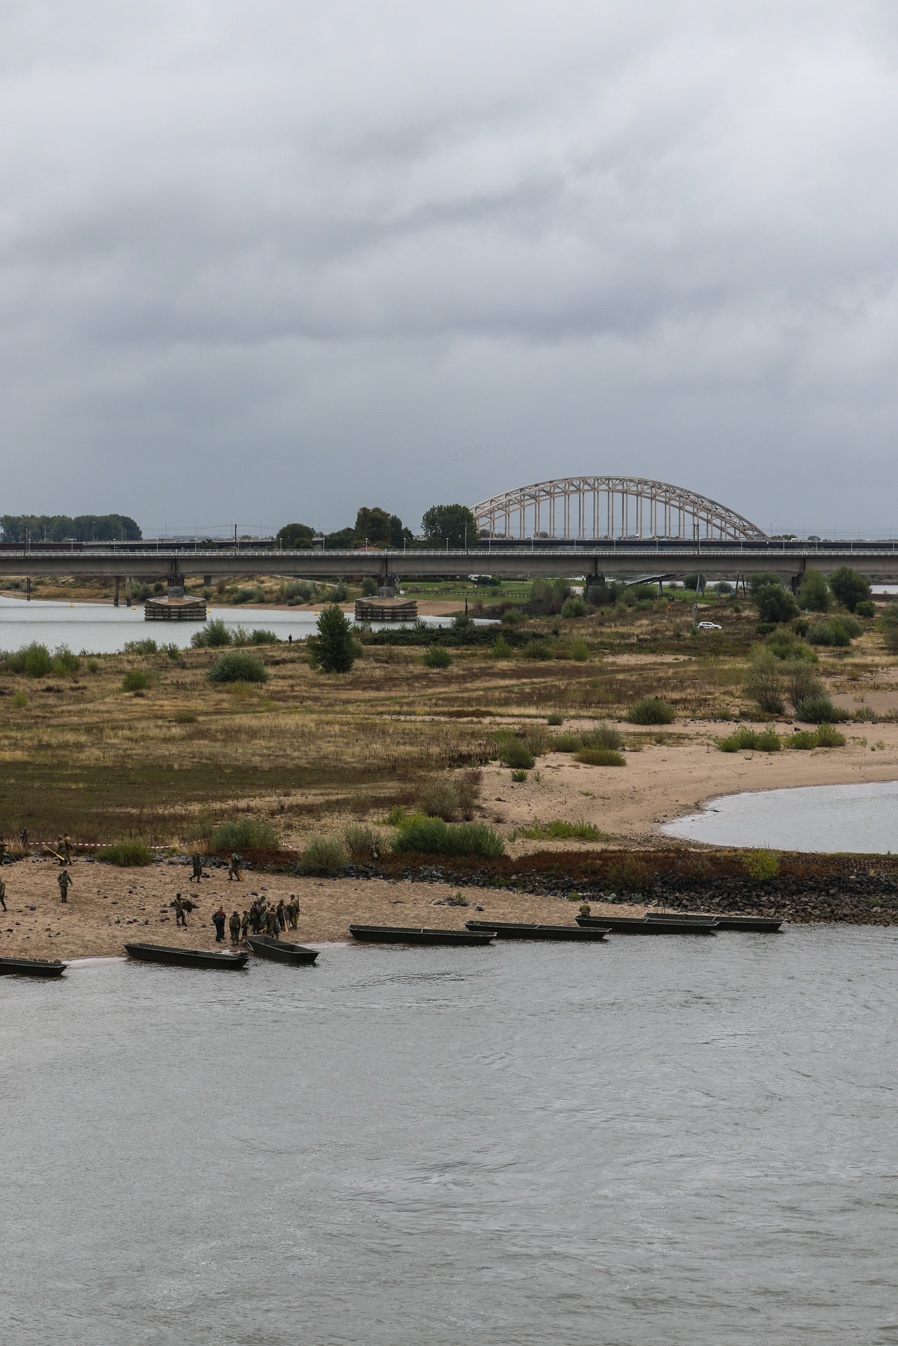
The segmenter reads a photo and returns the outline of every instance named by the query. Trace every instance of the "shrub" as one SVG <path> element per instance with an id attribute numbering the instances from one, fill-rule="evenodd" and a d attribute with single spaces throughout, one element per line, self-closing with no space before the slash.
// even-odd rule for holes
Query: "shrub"
<path id="1" fill-rule="evenodd" d="M 778 715 L 784 712 L 782 665 L 780 660 L 768 650 L 764 649 L 754 655 L 747 671 L 744 686 L 745 695 L 755 701 L 761 710 L 767 713 Z"/>
<path id="2" fill-rule="evenodd" d="M 531 769 L 535 764 L 535 757 L 525 741 L 515 737 L 510 737 L 499 742 L 499 758 L 503 765 L 517 769 Z"/>
<path id="3" fill-rule="evenodd" d="M 22 690 L 17 690 L 13 697 L 13 705 L 18 709 L 23 709 L 27 707 L 28 703 L 28 695 Z"/>
<path id="4" fill-rule="evenodd" d="M 562 618 L 569 619 L 575 619 L 585 617 L 587 613 L 587 606 L 583 599 L 577 596 L 573 596 L 566 599 L 561 608 L 560 614 Z"/>
<path id="5" fill-rule="evenodd" d="M 191 647 L 196 648 L 212 648 L 229 646 L 233 643 L 232 634 L 222 619 L 211 619 L 201 629 L 195 632 L 191 638 Z"/>
<path id="6" fill-rule="evenodd" d="M 138 655 L 151 655 L 158 652 L 157 642 L 151 638 L 145 638 L 126 642 L 123 647 L 123 652 Z"/>
<path id="7" fill-rule="evenodd" d="M 569 642 L 566 652 L 569 659 L 579 662 L 585 662 L 589 660 L 591 652 L 586 640 L 581 637 L 577 637 Z"/>
<path id="8" fill-rule="evenodd" d="M 869 618 L 873 618 L 876 614 L 876 608 L 874 602 L 868 599 L 859 601 L 855 607 L 855 613 L 858 617 Z"/>
<path id="9" fill-rule="evenodd" d="M 529 641 L 523 649 L 524 656 L 529 659 L 546 661 L 553 659 L 555 652 L 555 648 L 552 643 L 548 639 L 538 638 Z"/>
<path id="10" fill-rule="evenodd" d="M 419 794 L 418 800 L 421 810 L 428 816 L 441 818 L 445 821 L 469 820 L 473 815 L 479 791 L 481 774 L 477 769 L 450 776 L 437 777 L 428 782 Z"/>
<path id="11" fill-rule="evenodd" d="M 779 751 L 781 747 L 781 740 L 774 730 L 758 731 L 748 726 L 742 726 L 733 733 L 717 741 L 716 746 L 718 750 L 729 753 L 744 750 L 771 752 Z"/>
<path id="12" fill-rule="evenodd" d="M 559 726 L 563 724 L 564 718 L 562 714 L 558 712 L 552 712 L 547 717 L 547 724 L 551 726 Z"/>
<path id="13" fill-rule="evenodd" d="M 504 844 L 501 837 L 487 825 L 477 822 L 447 823 L 441 819 L 424 817 L 419 815 L 408 819 L 401 825 L 392 846 L 395 851 L 454 856 L 470 855 L 495 858 L 504 855 Z"/>
<path id="14" fill-rule="evenodd" d="M 602 748 L 620 751 L 624 745 L 624 739 L 622 733 L 605 720 L 584 733 L 580 736 L 583 748 Z"/>
<path id="15" fill-rule="evenodd" d="M 816 732 L 817 746 L 824 748 L 835 748 L 844 746 L 846 742 L 845 736 L 833 727 L 831 723 L 825 722 L 820 724 Z"/>
<path id="16" fill-rule="evenodd" d="M 785 737 L 784 744 L 787 749 L 798 750 L 813 750 L 819 746 L 817 732 L 808 730 L 795 731 L 790 735 Z"/>
<path id="17" fill-rule="evenodd" d="M 756 604 L 761 622 L 786 623 L 799 614 L 799 607 L 793 595 L 777 580 L 769 580 L 757 588 L 752 585 L 752 595 Z"/>
<path id="18" fill-rule="evenodd" d="M 528 772 L 525 770 L 512 770 L 511 775 L 511 779 L 513 783 L 524 783 L 528 777 Z"/>
<path id="19" fill-rule="evenodd" d="M 810 663 L 818 663 L 818 657 L 803 640 L 799 638 L 794 629 L 780 627 L 767 637 L 766 648 L 778 658 L 783 661 L 790 661 L 804 660 Z"/>
<path id="20" fill-rule="evenodd" d="M 345 673 L 350 671 L 361 650 L 353 634 L 351 625 L 340 607 L 332 603 L 323 609 L 317 620 L 317 636 L 310 638 L 307 643 L 310 665 L 327 673 Z"/>
<path id="21" fill-rule="evenodd" d="M 555 820 L 545 823 L 538 822 L 524 828 L 517 829 L 516 836 L 533 840 L 559 839 L 557 840 L 574 839 L 597 841 L 606 839 L 607 834 L 601 832 L 596 826 L 582 819 L 572 822 L 561 820 Z"/>
<path id="22" fill-rule="evenodd" d="M 835 706 L 828 695 L 824 693 L 804 697 L 796 704 L 795 711 L 797 718 L 805 722 L 818 724 L 838 722 L 847 718 L 846 713 Z"/>
<path id="23" fill-rule="evenodd" d="M 631 723 L 642 725 L 660 725 L 672 723 L 676 717 L 673 707 L 657 697 L 650 697 L 637 702 L 628 712 L 626 718 Z"/>
<path id="24" fill-rule="evenodd" d="M 813 569 L 807 569 L 804 574 L 799 591 L 799 604 L 804 609 L 817 612 L 827 612 L 830 606 L 831 594 L 825 577 L 820 571 Z"/>
<path id="25" fill-rule="evenodd" d="M 363 597 L 372 597 L 376 595 L 378 586 L 376 580 L 371 577 L 364 577 L 361 582 L 361 593 Z"/>
<path id="26" fill-rule="evenodd" d="M 57 648 L 52 659 L 52 671 L 58 676 L 73 673 L 79 669 L 81 660 L 66 645 Z"/>
<path id="27" fill-rule="evenodd" d="M 257 656 L 246 650 L 234 649 L 225 652 L 218 656 L 214 663 L 207 672 L 207 678 L 214 683 L 220 684 L 241 682 L 250 683 L 265 683 L 270 675 L 263 662 Z"/>
<path id="28" fill-rule="evenodd" d="M 15 673 L 23 673 L 32 677 L 43 677 L 48 675 L 52 668 L 52 661 L 47 647 L 39 642 L 32 642 L 18 651 L 5 655 L 4 664 L 8 671 Z"/>
<path id="29" fill-rule="evenodd" d="M 278 637 L 273 631 L 263 628 L 256 628 L 251 631 L 248 638 L 250 644 L 256 646 L 274 644 L 278 644 Z"/>
<path id="30" fill-rule="evenodd" d="M 449 652 L 444 646 L 437 644 L 433 644 L 426 649 L 423 658 L 423 662 L 426 667 L 434 669 L 443 669 L 452 665 L 452 658 Z"/>
<path id="31" fill-rule="evenodd" d="M 785 663 L 783 670 L 786 694 L 794 709 L 804 699 L 808 697 L 815 697 L 824 694 L 823 686 L 814 668 L 806 660 Z"/>
<path id="32" fill-rule="evenodd" d="M 606 877 L 612 885 L 625 891 L 643 891 L 651 885 L 651 875 L 645 864 L 637 858 L 632 856 L 625 856 L 609 864 Z"/>
<path id="33" fill-rule="evenodd" d="M 753 879 L 760 882 L 772 879 L 779 874 L 780 865 L 779 856 L 775 853 L 768 850 L 758 850 L 744 855 L 742 860 L 745 871 Z"/>
<path id="34" fill-rule="evenodd" d="M 347 827 L 343 834 L 343 842 L 348 853 L 354 859 L 371 859 L 380 848 L 380 835 L 370 827 L 365 825 L 358 824 Z"/>
<path id="35" fill-rule="evenodd" d="M 513 648 L 505 637 L 506 636 L 500 634 L 493 643 L 490 651 L 493 658 L 498 659 L 507 659 L 512 657 L 513 653 Z"/>
<path id="36" fill-rule="evenodd" d="M 593 766 L 622 766 L 626 764 L 624 756 L 619 752 L 609 748 L 582 748 L 576 755 L 576 761 Z"/>
<path id="37" fill-rule="evenodd" d="M 210 847 L 214 852 L 275 851 L 280 848 L 280 842 L 274 827 L 268 822 L 250 817 L 246 817 L 241 819 L 222 823 L 213 830 L 209 842 Z"/>
<path id="38" fill-rule="evenodd" d="M 343 872 L 349 865 L 349 854 L 340 838 L 316 836 L 310 838 L 297 862 L 299 872 L 310 875 L 333 876 Z"/>
<path id="39" fill-rule="evenodd" d="M 851 643 L 851 635 L 844 619 L 834 617 L 825 622 L 813 623 L 808 632 L 808 640 L 812 645 L 842 647 L 848 647 Z"/>
<path id="40" fill-rule="evenodd" d="M 830 587 L 838 602 L 851 613 L 855 612 L 859 602 L 871 600 L 870 585 L 868 579 L 848 566 L 841 566 L 832 573 L 829 581 Z"/>
<path id="41" fill-rule="evenodd" d="M 153 681 L 152 674 L 146 669 L 133 668 L 126 671 L 122 680 L 122 689 L 127 692 L 134 692 L 148 688 Z"/>
<path id="42" fill-rule="evenodd" d="M 572 733 L 556 735 L 550 742 L 550 750 L 565 753 L 576 753 L 582 746 L 582 736 Z"/>
<path id="43" fill-rule="evenodd" d="M 97 853 L 97 858 L 104 862 L 121 867 L 137 867 L 150 865 L 153 860 L 153 853 L 148 844 L 140 840 L 125 840 L 101 848 Z"/>

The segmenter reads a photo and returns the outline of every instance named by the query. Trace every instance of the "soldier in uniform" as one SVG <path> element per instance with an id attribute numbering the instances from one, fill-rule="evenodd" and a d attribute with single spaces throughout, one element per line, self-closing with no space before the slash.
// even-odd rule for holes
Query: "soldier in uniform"
<path id="1" fill-rule="evenodd" d="M 298 919 L 300 912 L 300 906 L 299 901 L 296 895 L 291 895 L 291 899 L 287 909 L 289 917 L 290 927 L 292 930 L 296 930 L 298 925 Z"/>
<path id="2" fill-rule="evenodd" d="M 177 893 L 173 903 L 176 915 L 176 926 L 184 926 L 186 929 L 186 916 L 182 899 L 180 893 Z"/>
<path id="3" fill-rule="evenodd" d="M 5 902 L 6 894 L 6 885 L 4 880 L 0 879 L 0 903 L 4 912 L 7 912 L 6 900 Z"/>
<path id="4" fill-rule="evenodd" d="M 216 931 L 215 942 L 224 942 L 225 919 L 226 920 L 224 909 L 220 906 L 218 910 L 213 913 L 212 920 Z"/>
<path id="5" fill-rule="evenodd" d="M 71 863 L 72 849 L 72 845 L 71 840 L 68 834 L 65 834 L 62 841 L 62 854 L 64 855 L 66 864 Z"/>
<path id="6" fill-rule="evenodd" d="M 279 929 L 284 931 L 286 928 L 286 918 L 285 905 L 283 899 L 280 899 L 277 904 L 276 913 Z"/>
<path id="7" fill-rule="evenodd" d="M 249 911 L 244 910 L 242 915 L 241 924 L 241 937 L 244 942 L 249 931 L 250 921 Z"/>
<path id="8" fill-rule="evenodd" d="M 237 852 L 231 852 L 228 874 L 229 881 L 235 879 L 242 881 L 241 867 L 242 863 L 241 858 Z"/>
<path id="9" fill-rule="evenodd" d="M 63 868 L 59 874 L 57 879 L 60 891 L 61 903 L 67 903 L 67 893 L 69 888 L 73 882 L 67 868 Z"/>
<path id="10" fill-rule="evenodd" d="M 240 938 L 240 933 L 241 919 L 237 910 L 233 911 L 229 921 L 230 938 L 231 944 L 236 946 L 239 942 Z"/>
<path id="11" fill-rule="evenodd" d="M 579 916 L 589 916 L 591 913 L 591 908 L 589 903 L 584 901 L 580 904 L 578 912 Z"/>
<path id="12" fill-rule="evenodd" d="M 199 884 L 203 876 L 203 865 L 202 856 L 198 853 L 194 853 L 192 857 L 192 875 L 188 881 L 195 881 Z"/>

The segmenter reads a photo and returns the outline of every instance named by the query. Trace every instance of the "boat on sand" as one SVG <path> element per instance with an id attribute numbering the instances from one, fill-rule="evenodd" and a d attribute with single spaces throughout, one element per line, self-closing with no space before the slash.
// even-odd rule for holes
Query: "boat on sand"
<path id="1" fill-rule="evenodd" d="M 134 959 L 174 966 L 213 968 L 242 969 L 247 963 L 249 956 L 246 952 L 233 953 L 225 951 L 201 950 L 144 943 L 126 943 L 125 948 L 130 957 Z"/>
<path id="2" fill-rule="evenodd" d="M 38 960 L 21 958 L 4 957 L 0 959 L 0 975 L 18 975 L 47 978 L 60 977 L 68 965 L 62 961 Z"/>

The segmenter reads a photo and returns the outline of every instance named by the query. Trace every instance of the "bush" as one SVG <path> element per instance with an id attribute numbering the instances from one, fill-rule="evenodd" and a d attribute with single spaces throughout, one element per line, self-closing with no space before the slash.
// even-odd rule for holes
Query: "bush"
<path id="1" fill-rule="evenodd" d="M 109 845 L 98 850 L 97 858 L 106 863 L 121 867 L 138 867 L 150 865 L 153 861 L 153 853 L 148 844 L 139 840 L 126 840 Z"/>
<path id="2" fill-rule="evenodd" d="M 556 735 L 550 742 L 550 750 L 563 753 L 576 753 L 583 745 L 581 735 L 570 733 Z"/>
<path id="3" fill-rule="evenodd" d="M 257 656 L 246 650 L 234 649 L 225 652 L 218 656 L 214 663 L 207 672 L 207 678 L 214 683 L 220 684 L 241 682 L 250 683 L 265 683 L 270 675 L 263 662 Z"/>
<path id="4" fill-rule="evenodd" d="M 820 696 L 824 694 L 824 688 L 813 666 L 803 660 L 786 663 L 783 668 L 786 694 L 794 709 L 804 698 Z"/>
<path id="5" fill-rule="evenodd" d="M 873 618 L 876 614 L 876 608 L 873 600 L 861 600 L 856 604 L 855 611 L 856 616 L 866 618 Z"/>
<path id="6" fill-rule="evenodd" d="M 775 853 L 768 850 L 759 850 L 743 855 L 743 865 L 746 872 L 751 878 L 757 881 L 764 881 L 772 879 L 779 874 L 780 866 L 779 856 Z"/>
<path id="7" fill-rule="evenodd" d="M 158 650 L 157 642 L 151 638 L 147 638 L 125 642 L 122 652 L 137 655 L 149 655 L 156 654 Z"/>
<path id="8" fill-rule="evenodd" d="M 569 642 L 566 651 L 567 657 L 578 662 L 585 662 L 589 660 L 591 652 L 586 640 L 581 637 L 577 637 Z"/>
<path id="9" fill-rule="evenodd" d="M 554 839 L 558 840 L 575 839 L 598 841 L 605 839 L 606 835 L 599 830 L 596 826 L 581 819 L 574 822 L 555 820 L 545 823 L 538 823 L 516 830 L 516 836 L 531 840 L 539 840 Z"/>
<path id="10" fill-rule="evenodd" d="M 558 712 L 552 712 L 547 717 L 547 724 L 551 726 L 559 726 L 563 724 L 564 718 L 562 714 Z"/>
<path id="11" fill-rule="evenodd" d="M 637 702 L 627 713 L 626 718 L 631 723 L 641 725 L 662 725 L 672 723 L 676 718 L 676 714 L 672 706 L 657 697 L 650 697 Z"/>
<path id="12" fill-rule="evenodd" d="M 529 659 L 545 661 L 553 659 L 555 652 L 555 648 L 552 643 L 548 639 L 539 638 L 529 641 L 523 650 L 524 656 Z"/>
<path id="13" fill-rule="evenodd" d="M 756 588 L 752 583 L 752 595 L 756 604 L 761 622 L 786 623 L 799 614 L 799 607 L 793 595 L 777 579 L 769 579 Z"/>
<path id="14" fill-rule="evenodd" d="M 796 717 L 800 720 L 805 722 L 819 724 L 827 723 L 831 724 L 846 719 L 846 713 L 835 707 L 829 696 L 824 693 L 804 697 L 795 706 Z"/>
<path id="15" fill-rule="evenodd" d="M 450 776 L 437 777 L 428 782 L 419 794 L 418 801 L 420 808 L 425 815 L 441 818 L 445 821 L 469 820 L 473 815 L 476 806 L 481 777 L 480 770 L 470 770 Z"/>
<path id="16" fill-rule="evenodd" d="M 345 871 L 349 864 L 349 855 L 340 838 L 317 836 L 310 838 L 297 862 L 298 872 L 309 875 L 334 876 Z"/>
<path id="17" fill-rule="evenodd" d="M 514 650 L 504 635 L 500 634 L 493 643 L 490 651 L 493 658 L 498 659 L 507 659 L 512 657 Z"/>
<path id="18" fill-rule="evenodd" d="M 766 648 L 756 652 L 752 659 L 746 674 L 744 689 L 745 694 L 757 704 L 761 710 L 769 714 L 780 715 L 784 710 L 782 665 L 780 660 Z"/>
<path id="19" fill-rule="evenodd" d="M 32 642 L 15 652 L 8 654 L 4 657 L 4 664 L 8 671 L 15 673 L 23 673 L 32 677 L 45 677 L 51 672 L 52 662 L 50 654 L 46 646 L 38 642 Z"/>
<path id="20" fill-rule="evenodd" d="M 805 610 L 826 613 L 830 606 L 831 594 L 825 577 L 820 571 L 813 569 L 807 569 L 803 577 L 799 592 L 799 604 Z"/>
<path id="21" fill-rule="evenodd" d="M 369 598 L 375 596 L 378 588 L 376 580 L 371 577 L 364 577 L 361 583 L 361 593 L 363 597 Z"/>
<path id="22" fill-rule="evenodd" d="M 835 729 L 828 723 L 823 723 L 814 731 L 803 730 L 795 732 L 785 738 L 784 743 L 787 748 L 797 750 L 812 750 L 818 748 L 834 748 L 844 746 L 846 741 L 845 736 Z"/>
<path id="23" fill-rule="evenodd" d="M 617 751 L 607 748 L 582 748 L 576 755 L 576 761 L 593 766 L 622 766 L 626 764 L 624 756 Z"/>
<path id="24" fill-rule="evenodd" d="M 829 581 L 830 587 L 838 602 L 851 613 L 855 612 L 859 602 L 869 601 L 871 596 L 870 585 L 868 579 L 849 567 L 841 566 L 832 573 Z"/>
<path id="25" fill-rule="evenodd" d="M 809 647 L 794 631 L 787 628 L 780 627 L 768 636 L 765 647 L 780 660 L 805 660 L 811 663 L 818 663 L 818 656 Z"/>
<path id="26" fill-rule="evenodd" d="M 263 628 L 256 628 L 251 631 L 248 638 L 249 644 L 257 646 L 274 644 L 278 644 L 278 637 L 273 631 Z"/>
<path id="27" fill-rule="evenodd" d="M 378 833 L 368 826 L 358 824 L 347 827 L 343 834 L 343 843 L 350 856 L 354 859 L 371 859 L 380 849 L 380 838 Z"/>
<path id="28" fill-rule="evenodd" d="M 210 848 L 217 853 L 223 853 L 253 851 L 276 851 L 280 849 L 280 841 L 275 829 L 270 823 L 250 817 L 221 824 L 214 829 L 209 841 Z"/>
<path id="29" fill-rule="evenodd" d="M 635 856 L 625 856 L 614 861 L 608 866 L 607 877 L 609 883 L 625 891 L 643 891 L 651 885 L 651 875 L 646 865 Z"/>
<path id="30" fill-rule="evenodd" d="M 852 618 L 834 617 L 824 622 L 816 622 L 809 628 L 807 640 L 814 645 L 840 647 L 847 647 L 851 644 L 852 634 L 852 627 L 848 624 L 856 621 Z"/>
<path id="31" fill-rule="evenodd" d="M 153 680 L 152 675 L 148 670 L 135 668 L 126 671 L 122 680 L 122 689 L 127 692 L 133 692 L 144 690 L 150 686 Z"/>
<path id="32" fill-rule="evenodd" d="M 350 671 L 361 649 L 353 634 L 351 625 L 340 607 L 333 603 L 323 609 L 317 620 L 317 636 L 310 638 L 307 643 L 310 665 L 327 673 L 345 673 Z"/>
<path id="33" fill-rule="evenodd" d="M 510 737 L 500 741 L 498 745 L 498 755 L 503 765 L 517 769 L 531 769 L 535 764 L 535 758 L 526 742 L 515 737 Z"/>
<path id="34" fill-rule="evenodd" d="M 601 748 L 619 751 L 624 747 L 624 739 L 622 733 L 605 720 L 581 735 L 581 745 L 585 748 Z"/>
<path id="35" fill-rule="evenodd" d="M 831 723 L 825 722 L 820 724 L 816 732 L 817 746 L 824 748 L 835 748 L 845 746 L 846 740 L 844 735 L 833 727 Z"/>
<path id="36" fill-rule="evenodd" d="M 562 618 L 569 619 L 576 619 L 585 617 L 587 614 L 587 606 L 583 599 L 577 596 L 572 596 L 565 600 L 561 608 L 560 614 Z"/>
<path id="37" fill-rule="evenodd" d="M 191 647 L 196 648 L 213 648 L 229 646 L 233 643 L 232 634 L 222 619 L 212 619 L 206 623 L 204 627 L 194 633 L 191 639 Z"/>
<path id="38" fill-rule="evenodd" d="M 457 856 L 467 855 L 495 858 L 504 855 L 504 844 L 501 837 L 487 825 L 477 822 L 447 823 L 441 819 L 424 817 L 419 815 L 405 820 L 401 825 L 392 846 L 395 851 L 436 855 Z"/>
<path id="39" fill-rule="evenodd" d="M 428 647 L 423 656 L 423 662 L 426 667 L 436 669 L 441 669 L 448 668 L 452 663 L 452 658 L 448 650 L 443 645 L 435 644 Z"/>
<path id="40" fill-rule="evenodd" d="M 52 671 L 58 676 L 62 676 L 76 672 L 80 666 L 80 659 L 67 646 L 62 645 L 55 651 L 52 661 Z"/>
<path id="41" fill-rule="evenodd" d="M 766 752 L 775 752 L 781 750 L 781 740 L 774 730 L 758 731 L 748 726 L 742 726 L 733 733 L 717 741 L 716 746 L 719 750 L 728 753 L 745 750 L 750 750 Z"/>

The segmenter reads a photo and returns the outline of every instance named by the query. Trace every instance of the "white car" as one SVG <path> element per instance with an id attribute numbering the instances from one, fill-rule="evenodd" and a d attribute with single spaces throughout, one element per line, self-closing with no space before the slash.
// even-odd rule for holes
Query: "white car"
<path id="1" fill-rule="evenodd" d="M 697 629 L 718 631 L 722 630 L 722 626 L 713 622 L 707 621 L 702 621 L 697 624 Z"/>

